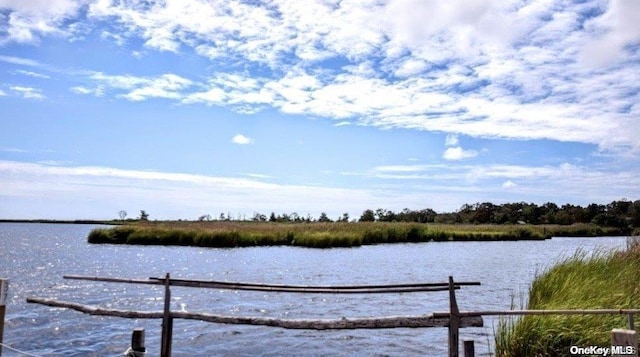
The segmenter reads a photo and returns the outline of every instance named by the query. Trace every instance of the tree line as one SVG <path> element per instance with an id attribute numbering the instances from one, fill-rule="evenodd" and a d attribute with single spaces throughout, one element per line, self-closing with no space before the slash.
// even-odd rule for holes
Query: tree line
<path id="1" fill-rule="evenodd" d="M 405 222 L 428 223 L 469 224 L 548 224 L 570 225 L 577 223 L 592 223 L 600 226 L 615 227 L 640 227 L 640 200 L 632 201 L 623 199 L 606 204 L 593 203 L 583 207 L 579 205 L 566 204 L 561 206 L 551 202 L 540 205 L 523 202 L 496 204 L 488 202 L 469 204 L 464 204 L 456 212 L 439 213 L 429 208 L 418 210 L 413 210 L 406 208 L 399 212 L 380 208 L 375 210 L 366 209 L 356 221 L 363 222 Z M 255 213 L 251 220 L 255 221 L 270 222 L 334 222 L 323 211 L 317 219 L 308 215 L 303 217 L 296 213 L 276 215 L 273 211 L 269 216 L 259 213 Z M 349 213 L 345 213 L 334 221 L 341 222 L 350 222 Z"/>
<path id="2" fill-rule="evenodd" d="M 623 199 L 606 204 L 593 203 L 583 207 L 579 205 L 566 204 L 561 206 L 551 202 L 540 205 L 533 203 L 520 202 L 500 204 L 495 204 L 488 202 L 469 204 L 464 204 L 455 212 L 438 213 L 430 208 L 415 210 L 406 208 L 398 212 L 381 208 L 375 210 L 365 209 L 358 219 L 351 219 L 348 213 L 344 213 L 339 217 L 332 219 L 323 211 L 316 219 L 309 214 L 302 216 L 297 213 L 279 213 L 271 212 L 268 216 L 257 212 L 249 219 L 245 216 L 233 217 L 231 213 L 225 214 L 221 213 L 217 220 L 226 221 L 249 220 L 259 222 L 287 222 L 300 223 L 323 222 L 396 222 L 463 224 L 548 224 L 569 225 L 579 223 L 591 223 L 599 226 L 624 228 L 629 227 L 640 227 L 640 200 L 633 201 Z M 213 218 L 208 214 L 198 217 L 198 221 L 209 221 Z M 139 220 L 148 220 L 149 214 L 142 209 Z M 126 216 L 126 211 L 120 211 L 119 215 L 123 221 Z"/>

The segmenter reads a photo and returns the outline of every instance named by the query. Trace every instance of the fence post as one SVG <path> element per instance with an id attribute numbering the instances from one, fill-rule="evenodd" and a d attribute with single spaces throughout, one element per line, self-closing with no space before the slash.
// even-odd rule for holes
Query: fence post
<path id="1" fill-rule="evenodd" d="M 463 349 L 464 357 L 475 357 L 475 353 L 474 340 L 469 340 L 465 339 L 463 342 Z"/>
<path id="2" fill-rule="evenodd" d="M 140 352 L 144 353 L 146 352 L 145 341 L 145 329 L 143 328 L 136 328 L 132 333 L 132 338 L 131 347 L 134 352 Z"/>
<path id="3" fill-rule="evenodd" d="M 449 357 L 458 357 L 459 353 L 459 328 L 460 320 L 459 311 L 456 300 L 455 293 L 455 287 L 453 277 L 449 275 L 449 293 L 450 305 L 449 328 Z"/>
<path id="4" fill-rule="evenodd" d="M 131 341 L 131 345 L 124 354 L 127 357 L 146 357 L 145 336 L 145 328 L 135 328 L 132 333 Z"/>
<path id="5" fill-rule="evenodd" d="M 611 354 L 613 356 L 633 356 L 638 357 L 638 342 L 637 338 L 636 331 L 631 330 L 619 329 L 613 329 L 611 332 L 611 345 L 613 350 Z"/>
<path id="6" fill-rule="evenodd" d="M 6 303 L 8 295 L 8 287 L 9 279 L 0 279 L 0 357 L 2 354 L 2 348 L 4 329 L 5 319 L 6 307 Z"/>
<path id="7" fill-rule="evenodd" d="M 635 330 L 634 317 L 633 313 L 629 313 L 628 316 L 628 320 L 629 330 Z"/>
<path id="8" fill-rule="evenodd" d="M 167 273 L 165 279 L 165 292 L 164 309 L 164 313 L 162 325 L 161 348 L 161 357 L 171 357 L 172 331 L 173 317 L 171 316 L 170 307 L 171 292 L 170 289 L 170 275 L 171 274 Z"/>

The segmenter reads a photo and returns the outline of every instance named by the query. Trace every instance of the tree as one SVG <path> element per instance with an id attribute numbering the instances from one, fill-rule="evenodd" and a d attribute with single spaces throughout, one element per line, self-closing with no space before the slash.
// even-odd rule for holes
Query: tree
<path id="1" fill-rule="evenodd" d="M 268 219 L 267 218 L 264 214 L 261 214 L 257 212 L 255 212 L 253 217 L 252 220 L 253 221 L 260 222 L 264 222 Z"/>
<path id="2" fill-rule="evenodd" d="M 127 215 L 127 212 L 124 210 L 120 210 L 118 214 L 120 218 L 120 220 L 124 221 Z"/>
<path id="3" fill-rule="evenodd" d="M 207 214 L 199 216 L 198 221 L 211 221 L 212 217 L 210 216 L 212 215 Z"/>
<path id="4" fill-rule="evenodd" d="M 327 215 L 325 212 L 322 212 L 319 217 L 318 220 L 318 222 L 332 222 L 332 221 Z"/>
<path id="5" fill-rule="evenodd" d="M 139 219 L 143 221 L 147 221 L 149 216 L 149 215 L 145 210 L 141 210 L 140 213 L 140 217 Z"/>
<path id="6" fill-rule="evenodd" d="M 375 213 L 370 209 L 366 209 L 362 214 L 359 220 L 361 222 L 371 222 L 375 221 Z"/>

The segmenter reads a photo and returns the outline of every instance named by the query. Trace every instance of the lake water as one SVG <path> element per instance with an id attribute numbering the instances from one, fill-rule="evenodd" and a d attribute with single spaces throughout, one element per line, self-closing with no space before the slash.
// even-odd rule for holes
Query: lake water
<path id="1" fill-rule="evenodd" d="M 128 347 L 132 330 L 137 327 L 146 328 L 146 345 L 150 356 L 159 355 L 161 321 L 92 316 L 73 311 L 25 303 L 26 297 L 37 296 L 119 309 L 160 311 L 163 306 L 163 289 L 156 286 L 64 280 L 62 275 L 83 275 L 145 279 L 149 277 L 162 277 L 168 272 L 175 278 L 309 285 L 342 285 L 429 282 L 446 282 L 451 274 L 456 281 L 480 281 L 483 285 L 464 287 L 455 294 L 461 310 L 509 309 L 514 296 L 518 305 L 535 275 L 560 259 L 573 255 L 579 248 L 585 252 L 625 248 L 626 238 L 556 238 L 544 241 L 494 242 L 455 242 L 383 245 L 321 250 L 295 247 L 220 248 L 90 245 L 85 241 L 92 225 L 0 223 L 0 277 L 11 279 L 3 343 L 38 356 L 120 356 Z M 313 355 L 441 356 L 447 353 L 447 328 L 315 331 L 282 329 L 269 327 L 213 324 L 195 321 L 175 320 L 173 332 L 173 356 L 302 356 Z M 328 318 L 427 314 L 437 311 L 448 311 L 448 292 L 352 295 L 270 293 L 172 287 L 172 309 L 243 316 L 259 316 L 279 318 Z M 485 317 L 485 327 L 460 329 L 460 339 L 473 338 L 476 342 L 476 355 L 489 355 L 497 319 Z M 3 356 L 20 355 L 4 349 Z"/>

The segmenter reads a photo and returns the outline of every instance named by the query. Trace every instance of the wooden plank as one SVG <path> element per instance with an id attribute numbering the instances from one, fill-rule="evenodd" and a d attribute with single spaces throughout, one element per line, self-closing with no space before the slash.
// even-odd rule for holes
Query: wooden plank
<path id="1" fill-rule="evenodd" d="M 455 287 L 453 279 L 450 275 L 449 277 L 449 285 L 450 319 L 448 327 L 448 341 L 449 357 L 458 357 L 459 353 L 459 329 L 461 322 L 461 317 L 460 316 L 455 294 Z"/>
<path id="2" fill-rule="evenodd" d="M 200 284 L 205 287 L 209 284 L 215 285 L 215 287 L 225 286 L 234 287 L 238 286 L 247 287 L 281 288 L 319 289 L 351 290 L 374 289 L 418 288 L 448 288 L 448 283 L 417 283 L 395 284 L 373 285 L 341 285 L 335 286 L 315 285 L 313 286 L 305 285 L 271 284 L 244 282 L 209 281 L 208 281 L 203 280 L 171 279 L 171 285 L 190 284 Z M 456 287 L 481 285 L 481 282 L 455 282 Z M 154 278 L 152 277 L 148 279 L 163 281 L 163 278 Z"/>
<path id="3" fill-rule="evenodd" d="M 369 317 L 330 319 L 283 319 L 259 317 L 247 317 L 218 315 L 205 313 L 173 312 L 172 315 L 176 318 L 199 320 L 217 323 L 230 324 L 259 325 L 277 327 L 288 329 L 305 329 L 316 330 L 339 329 L 374 329 L 397 328 L 420 328 L 443 327 L 449 326 L 449 318 L 436 318 L 431 315 L 405 316 Z M 460 327 L 483 327 L 483 319 L 479 316 L 461 318 Z"/>
<path id="4" fill-rule="evenodd" d="M 344 294 L 372 294 L 395 293 L 418 292 L 426 292 L 447 291 L 449 287 L 417 287 L 395 288 L 352 288 L 344 289 L 340 287 L 321 288 L 310 286 L 289 286 L 285 287 L 257 286 L 246 285 L 241 283 L 235 284 L 220 284 L 217 282 L 208 282 L 178 281 L 172 280 L 171 286 L 224 289 L 250 291 L 273 292 L 300 293 Z M 460 287 L 456 287 L 458 290 Z"/>
<path id="5" fill-rule="evenodd" d="M 164 306 L 162 326 L 161 343 L 161 357 L 171 357 L 172 333 L 173 319 L 171 315 L 170 306 L 171 293 L 170 288 L 170 274 L 167 272 L 165 280 L 165 287 Z"/>
<path id="6" fill-rule="evenodd" d="M 374 293 L 428 292 L 443 291 L 448 290 L 448 283 L 419 283 L 405 284 L 371 285 L 335 286 L 315 286 L 272 284 L 216 281 L 177 279 L 170 279 L 170 285 L 175 286 L 206 288 L 258 291 L 301 293 L 357 294 Z M 62 278 L 68 279 L 139 284 L 164 285 L 165 278 L 149 278 L 149 280 L 118 278 L 108 278 L 93 276 L 66 275 Z M 467 286 L 480 285 L 480 282 L 459 282 L 454 284 L 457 290 L 462 286 Z"/>
<path id="7" fill-rule="evenodd" d="M 563 309 L 557 310 L 512 310 L 464 311 L 459 312 L 460 317 L 469 316 L 515 316 L 538 315 L 587 315 L 591 314 L 596 315 L 602 314 L 602 315 L 631 314 L 640 314 L 640 309 L 577 309 L 573 310 Z M 434 312 L 433 315 L 437 317 L 448 317 L 450 312 Z"/>
<path id="8" fill-rule="evenodd" d="M 172 318 L 198 320 L 217 323 L 270 326 L 288 329 L 312 329 L 316 330 L 337 329 L 353 329 L 366 328 L 370 329 L 393 328 L 417 328 L 446 327 L 449 323 L 449 317 L 435 317 L 431 315 L 402 316 L 370 317 L 330 319 L 284 319 L 257 317 L 230 316 L 204 313 L 179 312 L 171 311 Z M 26 302 L 40 304 L 48 306 L 67 308 L 93 315 L 122 317 L 127 318 L 163 318 L 163 311 L 148 311 L 148 312 L 107 309 L 51 299 L 29 297 Z M 483 327 L 483 321 L 482 316 L 469 316 L 461 318 L 460 327 Z"/>
<path id="9" fill-rule="evenodd" d="M 126 318 L 143 319 L 158 319 L 163 317 L 163 311 L 136 311 L 113 309 L 109 309 L 76 303 L 44 298 L 30 297 L 26 299 L 26 303 L 34 303 L 47 306 L 59 308 L 66 308 L 70 309 L 91 315 L 98 316 L 110 316 Z"/>
<path id="10" fill-rule="evenodd" d="M 136 279 L 120 278 L 106 277 L 88 276 L 68 275 L 64 275 L 62 279 L 91 281 L 106 282 L 126 283 L 135 284 L 160 285 L 164 285 L 164 280 L 148 280 Z"/>

